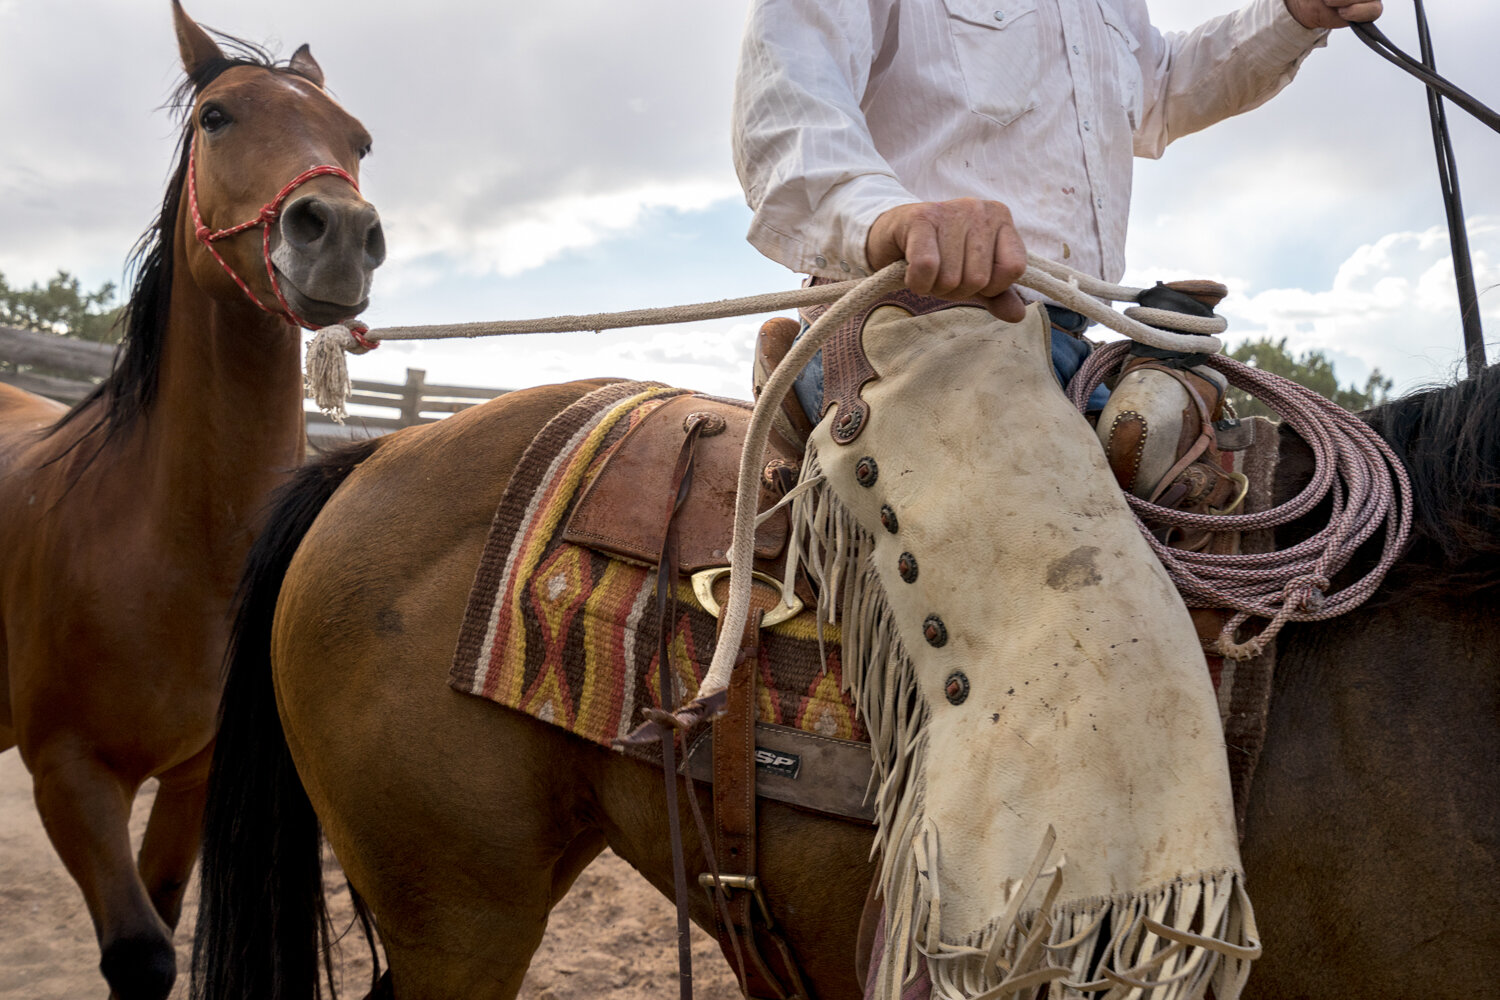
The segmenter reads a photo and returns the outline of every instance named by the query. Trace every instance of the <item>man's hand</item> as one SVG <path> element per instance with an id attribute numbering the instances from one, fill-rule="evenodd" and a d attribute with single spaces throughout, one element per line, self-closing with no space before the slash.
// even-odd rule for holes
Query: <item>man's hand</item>
<path id="1" fill-rule="evenodd" d="M 1378 0 L 1284 0 L 1287 10 L 1299 23 L 1308 28 L 1336 28 L 1345 27 L 1355 22 L 1372 22 L 1382 14 L 1382 3 Z"/>
<path id="2" fill-rule="evenodd" d="M 904 258 L 908 263 L 906 286 L 915 293 L 959 301 L 980 301 L 993 315 L 1009 322 L 1018 322 L 1024 317 L 1024 304 L 1010 285 L 1024 273 L 1027 252 L 1004 203 L 966 198 L 949 201 L 914 203 L 890 209 L 876 219 L 867 236 L 866 257 L 876 270 Z"/>

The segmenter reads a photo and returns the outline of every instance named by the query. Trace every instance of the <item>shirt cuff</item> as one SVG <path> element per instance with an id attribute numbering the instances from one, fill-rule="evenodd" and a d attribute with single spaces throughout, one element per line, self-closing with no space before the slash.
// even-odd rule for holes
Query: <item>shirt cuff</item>
<path id="1" fill-rule="evenodd" d="M 868 174 L 841 185 L 828 193 L 810 217 L 788 218 L 764 207 L 754 217 L 747 236 L 749 242 L 761 253 L 796 272 L 837 280 L 868 276 L 872 271 L 865 252 L 870 227 L 880 215 L 894 207 L 920 201 L 893 178 L 882 174 Z"/>
<path id="2" fill-rule="evenodd" d="M 1261 9 L 1256 21 L 1266 26 L 1266 48 L 1262 54 L 1269 64 L 1278 66 L 1301 61 L 1314 48 L 1326 46 L 1329 28 L 1307 28 L 1293 17 L 1283 0 L 1258 0 L 1258 5 Z"/>

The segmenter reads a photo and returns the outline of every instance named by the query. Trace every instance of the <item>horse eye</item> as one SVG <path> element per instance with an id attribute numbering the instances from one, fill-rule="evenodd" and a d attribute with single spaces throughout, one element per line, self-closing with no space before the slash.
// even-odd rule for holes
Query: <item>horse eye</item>
<path id="1" fill-rule="evenodd" d="M 367 143 L 357 151 L 357 155 L 360 160 L 362 160 L 368 156 L 372 150 L 372 143 Z"/>
<path id="2" fill-rule="evenodd" d="M 229 116 L 218 107 L 210 105 L 203 108 L 200 114 L 200 123 L 204 130 L 210 133 L 216 132 L 231 121 Z"/>

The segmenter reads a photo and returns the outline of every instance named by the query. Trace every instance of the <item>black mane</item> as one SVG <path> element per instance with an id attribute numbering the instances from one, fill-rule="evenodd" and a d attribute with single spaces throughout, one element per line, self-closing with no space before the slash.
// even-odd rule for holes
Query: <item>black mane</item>
<path id="1" fill-rule="evenodd" d="M 159 215 L 133 246 L 127 265 L 131 292 L 121 319 L 126 329 L 117 349 L 111 373 L 48 431 L 53 434 L 89 413 L 93 422 L 69 451 L 90 437 L 97 437 L 97 444 L 84 466 L 91 462 L 109 442 L 148 412 L 157 395 L 162 350 L 168 324 L 173 273 L 173 241 L 178 222 L 193 125 L 188 117 L 198 94 L 231 67 L 244 66 L 275 70 L 282 68 L 265 49 L 244 40 L 213 32 L 228 55 L 204 62 L 178 84 L 167 104 L 181 121 L 175 167 L 168 182 Z"/>
<path id="2" fill-rule="evenodd" d="M 1414 505 L 1412 540 L 1407 556 L 1397 565 L 1397 587 L 1438 588 L 1455 595 L 1470 593 L 1500 584 L 1500 368 L 1492 366 L 1455 385 L 1417 392 L 1370 411 L 1363 418 L 1386 439 L 1406 466 L 1412 485 Z"/>

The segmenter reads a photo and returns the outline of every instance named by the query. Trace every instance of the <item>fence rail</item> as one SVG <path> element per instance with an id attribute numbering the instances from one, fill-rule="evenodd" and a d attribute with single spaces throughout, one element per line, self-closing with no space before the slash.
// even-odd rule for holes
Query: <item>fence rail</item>
<path id="1" fill-rule="evenodd" d="M 310 445 L 325 445 L 375 436 L 403 427 L 436 420 L 507 392 L 503 389 L 427 384 L 425 370 L 408 368 L 403 385 L 355 379 L 349 403 L 353 411 L 345 425 L 338 425 L 313 409 L 306 414 Z M 10 362 L 17 370 L 0 370 L 0 381 L 70 405 L 84 398 L 111 370 L 114 346 L 0 326 L 0 362 Z M 394 415 L 361 413 L 366 408 L 394 411 Z"/>

